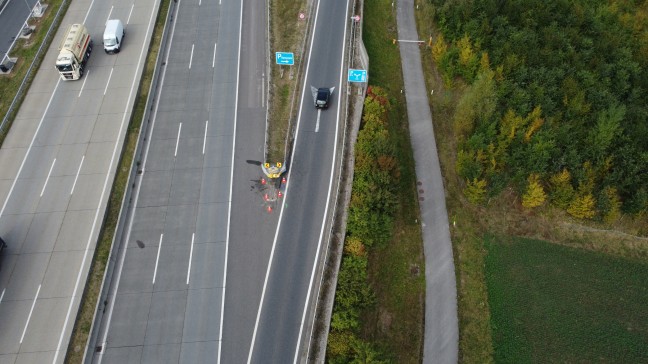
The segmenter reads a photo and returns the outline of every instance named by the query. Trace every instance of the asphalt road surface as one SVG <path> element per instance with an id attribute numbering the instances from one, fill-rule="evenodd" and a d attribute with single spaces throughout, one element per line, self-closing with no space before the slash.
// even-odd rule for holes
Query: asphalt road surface
<path id="1" fill-rule="evenodd" d="M 23 27 L 26 20 L 38 0 L 0 0 L 0 63 L 5 55 L 12 43 Z"/>
<path id="2" fill-rule="evenodd" d="M 262 174 L 259 165 L 264 156 L 267 79 L 266 8 L 252 1 L 216 3 L 202 0 L 179 0 L 171 34 L 171 45 L 162 76 L 161 87 L 139 189 L 135 194 L 135 209 L 126 247 L 118 252 L 118 259 L 100 329 L 101 351 L 94 354 L 93 362 L 124 363 L 245 363 L 282 363 L 300 359 L 310 334 L 311 312 L 307 311 L 317 289 L 311 282 L 319 282 L 313 268 L 326 242 L 328 201 L 332 182 L 333 160 L 339 123 L 338 94 L 334 96 L 329 110 L 319 112 L 314 109 L 309 85 L 302 100 L 296 149 L 286 191 L 288 201 L 264 197 L 273 190 L 261 182 Z M 326 5 L 318 15 L 312 58 L 306 84 L 340 88 L 347 4 Z M 283 224 L 277 228 L 280 217 Z"/>
<path id="3" fill-rule="evenodd" d="M 457 298 L 455 271 L 445 198 L 445 193 L 433 128 L 432 120 L 421 62 L 419 47 L 417 43 L 402 42 L 399 44 L 406 95 L 409 127 L 415 162 L 417 179 L 420 183 L 420 190 L 425 192 L 425 198 L 419 202 L 425 259 L 426 294 L 423 357 L 424 363 L 458 363 L 458 335 Z M 399 0 L 397 14 L 399 40 L 418 40 L 416 28 L 413 0 Z"/>
<path id="4" fill-rule="evenodd" d="M 319 280 L 319 259 L 324 253 L 330 229 L 330 210 L 337 179 L 338 162 L 334 159 L 340 126 L 341 102 L 344 98 L 342 87 L 342 75 L 345 69 L 343 55 L 346 31 L 349 20 L 347 1 L 325 2 L 316 2 L 317 7 L 315 25 L 298 120 L 295 144 L 289 169 L 286 198 L 281 211 L 280 223 L 272 244 L 273 253 L 264 283 L 262 300 L 258 310 L 248 360 L 255 363 L 288 363 L 305 361 L 313 317 L 312 304 L 317 294 Z M 336 87 L 328 110 L 319 110 L 314 107 L 310 86 L 319 87 Z"/>
<path id="5" fill-rule="evenodd" d="M 64 359 L 90 262 L 92 258 L 127 125 L 152 28 L 157 2 L 150 0 L 135 3 L 128 0 L 97 2 L 88 1 L 73 1 L 0 151 L 0 234 L 9 246 L 0 258 L 0 363 L 61 363 Z M 54 67 L 58 44 L 69 23 L 85 22 L 96 42 L 84 78 L 78 81 L 61 81 Z M 121 18 L 126 25 L 127 36 L 121 54 L 107 56 L 101 49 L 101 35 L 108 16 Z"/>
<path id="6" fill-rule="evenodd" d="M 237 92 L 241 3 L 234 1 L 194 0 L 179 0 L 172 8 L 174 21 L 169 26 L 170 41 L 160 80 L 160 92 L 155 105 L 149 140 L 144 156 L 138 191 L 134 195 L 134 213 L 124 246 L 119 250 L 107 304 L 104 308 L 98 340 L 103 350 L 94 353 L 93 363 L 214 363 L 219 354 L 225 266 L 227 249 Z"/>

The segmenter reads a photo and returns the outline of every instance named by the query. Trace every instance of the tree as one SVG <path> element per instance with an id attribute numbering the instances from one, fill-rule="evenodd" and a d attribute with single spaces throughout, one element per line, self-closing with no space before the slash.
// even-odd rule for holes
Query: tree
<path id="1" fill-rule="evenodd" d="M 563 170 L 551 176 L 549 180 L 550 188 L 550 194 L 551 200 L 554 205 L 564 209 L 568 208 L 574 196 L 575 192 L 571 182 L 571 175 L 565 167 Z"/>
<path id="2" fill-rule="evenodd" d="M 443 34 L 439 34 L 436 39 L 432 48 L 432 56 L 434 61 L 438 64 L 440 63 L 443 58 L 446 54 L 448 49 L 448 46 L 444 39 Z"/>
<path id="3" fill-rule="evenodd" d="M 610 186 L 606 186 L 601 192 L 598 201 L 598 208 L 601 213 L 603 221 L 607 223 L 611 223 L 615 222 L 619 218 L 621 210 L 621 201 L 616 189 L 616 188 Z"/>
<path id="4" fill-rule="evenodd" d="M 487 184 L 486 180 L 474 178 L 472 181 L 468 180 L 466 182 L 466 186 L 464 190 L 464 193 L 467 199 L 472 203 L 476 204 L 480 204 L 485 201 L 486 193 L 486 188 Z"/>
<path id="5" fill-rule="evenodd" d="M 495 92 L 495 83 L 492 72 L 480 72 L 477 76 L 476 81 L 467 90 L 461 98 L 457 106 L 454 117 L 454 128 L 458 138 L 462 139 L 474 131 L 474 127 L 476 122 L 489 120 L 495 111 L 497 104 L 497 98 Z"/>
<path id="6" fill-rule="evenodd" d="M 585 193 L 580 193 L 573 199 L 568 208 L 567 211 L 569 214 L 577 218 L 584 219 L 590 219 L 596 215 L 595 206 L 596 202 L 591 192 L 583 192 Z"/>
<path id="7" fill-rule="evenodd" d="M 526 208 L 532 208 L 540 206 L 545 202 L 546 198 L 546 194 L 539 180 L 539 174 L 530 174 L 527 180 L 528 182 L 527 188 L 525 193 L 522 197 L 522 205 Z"/>

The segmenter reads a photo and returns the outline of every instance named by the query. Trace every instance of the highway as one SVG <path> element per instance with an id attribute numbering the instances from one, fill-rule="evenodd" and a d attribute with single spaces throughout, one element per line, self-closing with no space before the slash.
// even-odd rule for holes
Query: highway
<path id="1" fill-rule="evenodd" d="M 167 51 L 164 56 L 160 80 L 160 92 L 153 106 L 153 114 L 134 199 L 132 216 L 125 240 L 117 253 L 117 261 L 107 301 L 101 312 L 98 344 L 102 350 L 94 352 L 93 363 L 213 363 L 219 354 L 221 339 L 221 323 L 230 208 L 232 171 L 238 81 L 241 3 L 236 1 L 178 0 L 172 7 L 173 21 L 167 25 L 170 39 Z"/>
<path id="2" fill-rule="evenodd" d="M 330 202 L 338 166 L 334 161 L 340 122 L 341 82 L 347 3 L 331 4 L 318 11 L 311 62 L 305 81 L 309 85 L 337 87 L 329 110 L 315 111 L 309 86 L 301 98 L 297 138 L 286 189 L 286 199 L 273 203 L 275 210 L 268 213 L 260 163 L 264 156 L 267 81 L 266 8 L 252 1 L 232 1 L 178 0 L 170 30 L 170 44 L 164 57 L 159 94 L 153 107 L 153 120 L 137 183 L 128 231 L 117 256 L 117 264 L 111 280 L 107 304 L 103 306 L 97 346 L 101 347 L 92 358 L 93 363 L 245 363 L 283 363 L 303 359 L 313 317 L 308 309 L 317 292 L 318 257 L 322 257 L 330 221 Z"/>
<path id="3" fill-rule="evenodd" d="M 272 244 L 272 252 L 264 281 L 263 294 L 258 310 L 247 361 L 258 363 L 285 363 L 306 361 L 307 350 L 313 317 L 312 304 L 317 295 L 320 271 L 320 258 L 324 255 L 329 237 L 331 219 L 330 212 L 336 193 L 335 189 L 340 161 L 335 159 L 341 126 L 345 119 L 342 110 L 345 89 L 342 78 L 346 71 L 343 58 L 347 26 L 349 22 L 348 1 L 325 2 L 318 1 L 314 29 L 299 112 L 294 150 L 289 168 L 285 202 L 282 206 L 280 220 Z M 325 110 L 319 110 L 314 107 L 310 87 L 336 87 L 329 108 Z M 226 303 L 226 321 L 229 307 Z M 236 302 L 226 302 L 232 305 Z"/>
<path id="4" fill-rule="evenodd" d="M 10 363 L 62 363 L 65 355 L 103 217 L 136 91 L 158 4 L 152 0 L 137 1 L 125 0 L 94 2 L 87 0 L 72 2 L 8 135 L 0 151 L 0 234 L 8 245 L 0 260 L 0 361 Z M 95 47 L 83 79 L 71 82 L 61 81 L 54 67 L 58 44 L 69 23 L 84 22 L 95 40 Z M 127 36 L 121 54 L 108 56 L 102 52 L 101 41 L 104 23 L 109 17 L 122 19 L 126 25 Z"/>

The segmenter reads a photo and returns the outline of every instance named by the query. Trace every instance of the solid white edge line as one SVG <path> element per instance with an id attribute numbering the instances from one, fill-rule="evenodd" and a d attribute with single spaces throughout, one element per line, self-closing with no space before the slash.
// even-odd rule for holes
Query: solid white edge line
<path id="1" fill-rule="evenodd" d="M 206 120 L 205 123 L 205 127 L 204 138 L 202 152 L 203 156 L 205 154 L 206 144 L 207 135 L 208 129 L 208 120 Z"/>
<path id="2" fill-rule="evenodd" d="M 217 48 L 217 43 L 214 43 L 213 60 L 212 64 L 212 68 L 216 67 L 215 66 L 215 60 Z"/>
<path id="3" fill-rule="evenodd" d="M 190 275 L 192 259 L 194 244 L 195 237 L 195 233 L 192 233 L 192 238 L 191 242 L 190 251 L 189 262 L 187 272 L 187 277 L 186 284 L 189 285 L 190 279 Z"/>
<path id="4" fill-rule="evenodd" d="M 93 223 L 84 252 L 83 258 L 81 263 L 68 309 L 52 363 L 56 363 L 61 347 L 65 333 L 70 317 L 75 298 L 77 294 L 84 266 L 87 259 L 91 244 L 93 240 L 94 231 L 96 227 L 100 210 L 111 174 L 109 172 L 112 168 L 118 149 L 120 143 L 116 142 L 113 151 L 107 174 L 104 183 L 103 188 L 99 202 L 97 206 Z M 137 77 L 134 77 L 124 111 L 118 135 L 121 135 L 126 119 L 127 113 L 133 94 L 137 79 Z M 147 29 L 146 36 L 150 37 L 151 28 L 155 13 L 151 10 L 151 15 Z M 138 65 L 135 71 L 136 76 L 142 63 L 142 58 L 146 47 L 142 47 L 138 61 Z M 100 355 L 99 364 L 102 357 Z"/>
<path id="5" fill-rule="evenodd" d="M 269 276 L 272 265 L 274 253 L 276 246 L 278 235 L 282 220 L 284 209 L 289 195 L 288 192 L 291 180 L 290 176 L 292 171 L 292 168 L 288 170 L 287 182 L 284 194 L 286 198 L 282 204 L 277 226 L 274 237 L 265 278 L 258 310 L 253 332 L 247 363 L 251 363 L 258 327 Z M 305 73 L 304 83 L 306 82 L 310 65 L 310 61 L 312 52 L 312 46 L 317 28 L 317 21 L 319 10 L 320 1 L 318 0 L 313 27 L 313 32 L 311 38 L 308 58 Z M 303 106 L 303 100 L 306 94 L 307 87 L 303 87 L 297 122 L 295 138 L 293 145 L 297 145 L 299 134 L 301 118 Z M 292 152 L 290 165 L 293 166 L 294 154 Z"/>
<path id="6" fill-rule="evenodd" d="M 177 155 L 178 148 L 180 135 L 181 135 L 182 123 L 181 121 L 179 124 L 179 127 L 177 137 L 175 148 L 174 157 L 178 156 Z"/>
<path id="7" fill-rule="evenodd" d="M 89 68 L 85 73 L 84 81 L 83 82 L 80 90 L 78 96 L 79 98 L 81 95 L 87 80 L 89 76 L 90 70 Z"/>
<path id="8" fill-rule="evenodd" d="M 310 298 L 317 269 L 319 256 L 322 248 L 322 241 L 326 225 L 328 211 L 331 199 L 331 194 L 333 187 L 333 179 L 335 172 L 335 166 L 339 132 L 341 105 L 342 105 L 342 97 L 338 95 L 338 100 L 336 126 L 334 148 L 330 174 L 329 187 L 319 240 L 311 274 L 309 285 L 303 311 L 293 364 L 298 363 L 300 346 Z M 348 20 L 345 21 L 343 40 L 343 46 L 340 64 L 340 72 L 338 89 L 341 96 L 344 71 L 344 63 L 346 48 L 346 38 L 348 26 Z M 349 3 L 347 0 L 346 5 L 346 13 L 344 19 L 348 19 Z"/>
<path id="9" fill-rule="evenodd" d="M 12 184 L 10 188 L 6 198 L 0 211 L 0 217 L 2 216 L 10 198 L 27 159 L 30 153 L 36 138 L 40 129 L 51 104 L 53 99 L 56 94 L 57 89 L 62 79 L 59 78 L 53 91 L 48 102 L 42 117 L 35 131 L 29 146 L 27 150 Z"/>
<path id="10" fill-rule="evenodd" d="M 41 286 L 40 284 L 39 284 L 35 297 L 32 303 L 30 311 L 26 322 L 22 334 L 20 341 L 20 344 L 22 344 L 27 329 L 37 300 Z"/>
<path id="11" fill-rule="evenodd" d="M 48 174 L 46 178 L 40 194 L 40 197 L 44 196 L 43 195 L 52 171 L 54 167 L 56 160 L 56 158 L 55 157 L 50 168 Z"/>
<path id="12" fill-rule="evenodd" d="M 133 3 L 129 12 L 129 14 L 127 20 L 127 25 L 129 24 L 130 18 L 131 18 L 134 7 L 134 3 Z"/>
<path id="13" fill-rule="evenodd" d="M 157 254 L 156 260 L 153 277 L 152 282 L 152 284 L 155 284 L 156 277 L 159 260 L 161 249 L 163 238 L 163 234 L 164 236 L 163 232 L 160 236 L 159 244 Z"/>
<path id="14" fill-rule="evenodd" d="M 114 68 L 111 68 L 111 69 L 108 80 L 107 81 L 107 85 L 106 83 L 105 89 L 103 94 L 106 95 L 109 84 L 114 70 Z"/>
<path id="15" fill-rule="evenodd" d="M 0 295 L 0 303 L 1 303 L 5 293 L 6 288 L 4 289 L 3 289 L 1 294 Z"/>
<path id="16" fill-rule="evenodd" d="M 319 130 L 320 121 L 321 113 L 322 110 L 318 108 L 317 113 L 316 123 L 315 130 L 313 130 L 317 133 Z"/>
<path id="17" fill-rule="evenodd" d="M 191 52 L 190 57 L 189 65 L 189 69 L 191 69 L 193 56 L 194 50 L 194 45 L 196 44 L 192 44 Z"/>
<path id="18" fill-rule="evenodd" d="M 221 362 L 222 345 L 223 329 L 224 315 L 227 277 L 228 253 L 230 237 L 231 221 L 232 205 L 233 187 L 234 169 L 236 138 L 236 132 L 238 113 L 239 84 L 240 76 L 240 61 L 241 53 L 242 31 L 243 5 L 245 0 L 241 0 L 239 24 L 239 31 L 237 63 L 237 69 L 235 99 L 234 124 L 232 142 L 232 151 L 230 175 L 230 186 L 228 206 L 228 219 L 225 246 L 225 255 L 223 281 L 223 290 L 221 306 L 220 324 L 218 346 L 218 357 L 217 364 Z"/>
<path id="19" fill-rule="evenodd" d="M 110 17 L 114 8 L 114 6 L 111 6 L 111 8 L 107 18 L 105 24 L 109 21 L 107 20 L 110 20 Z"/>
<path id="20" fill-rule="evenodd" d="M 80 171 L 82 167 L 84 161 L 85 155 L 83 155 L 78 169 L 74 180 L 73 185 L 70 192 L 70 195 L 72 195 L 79 176 L 80 175 Z"/>

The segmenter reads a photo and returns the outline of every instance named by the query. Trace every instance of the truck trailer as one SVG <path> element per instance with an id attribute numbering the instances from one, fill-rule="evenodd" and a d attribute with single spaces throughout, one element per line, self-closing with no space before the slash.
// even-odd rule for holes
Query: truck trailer
<path id="1" fill-rule="evenodd" d="M 71 24 L 68 28 L 59 46 L 59 54 L 56 61 L 56 67 L 60 74 L 62 80 L 77 80 L 82 77 L 87 62 L 91 54 L 93 43 L 86 27 L 82 24 Z"/>

